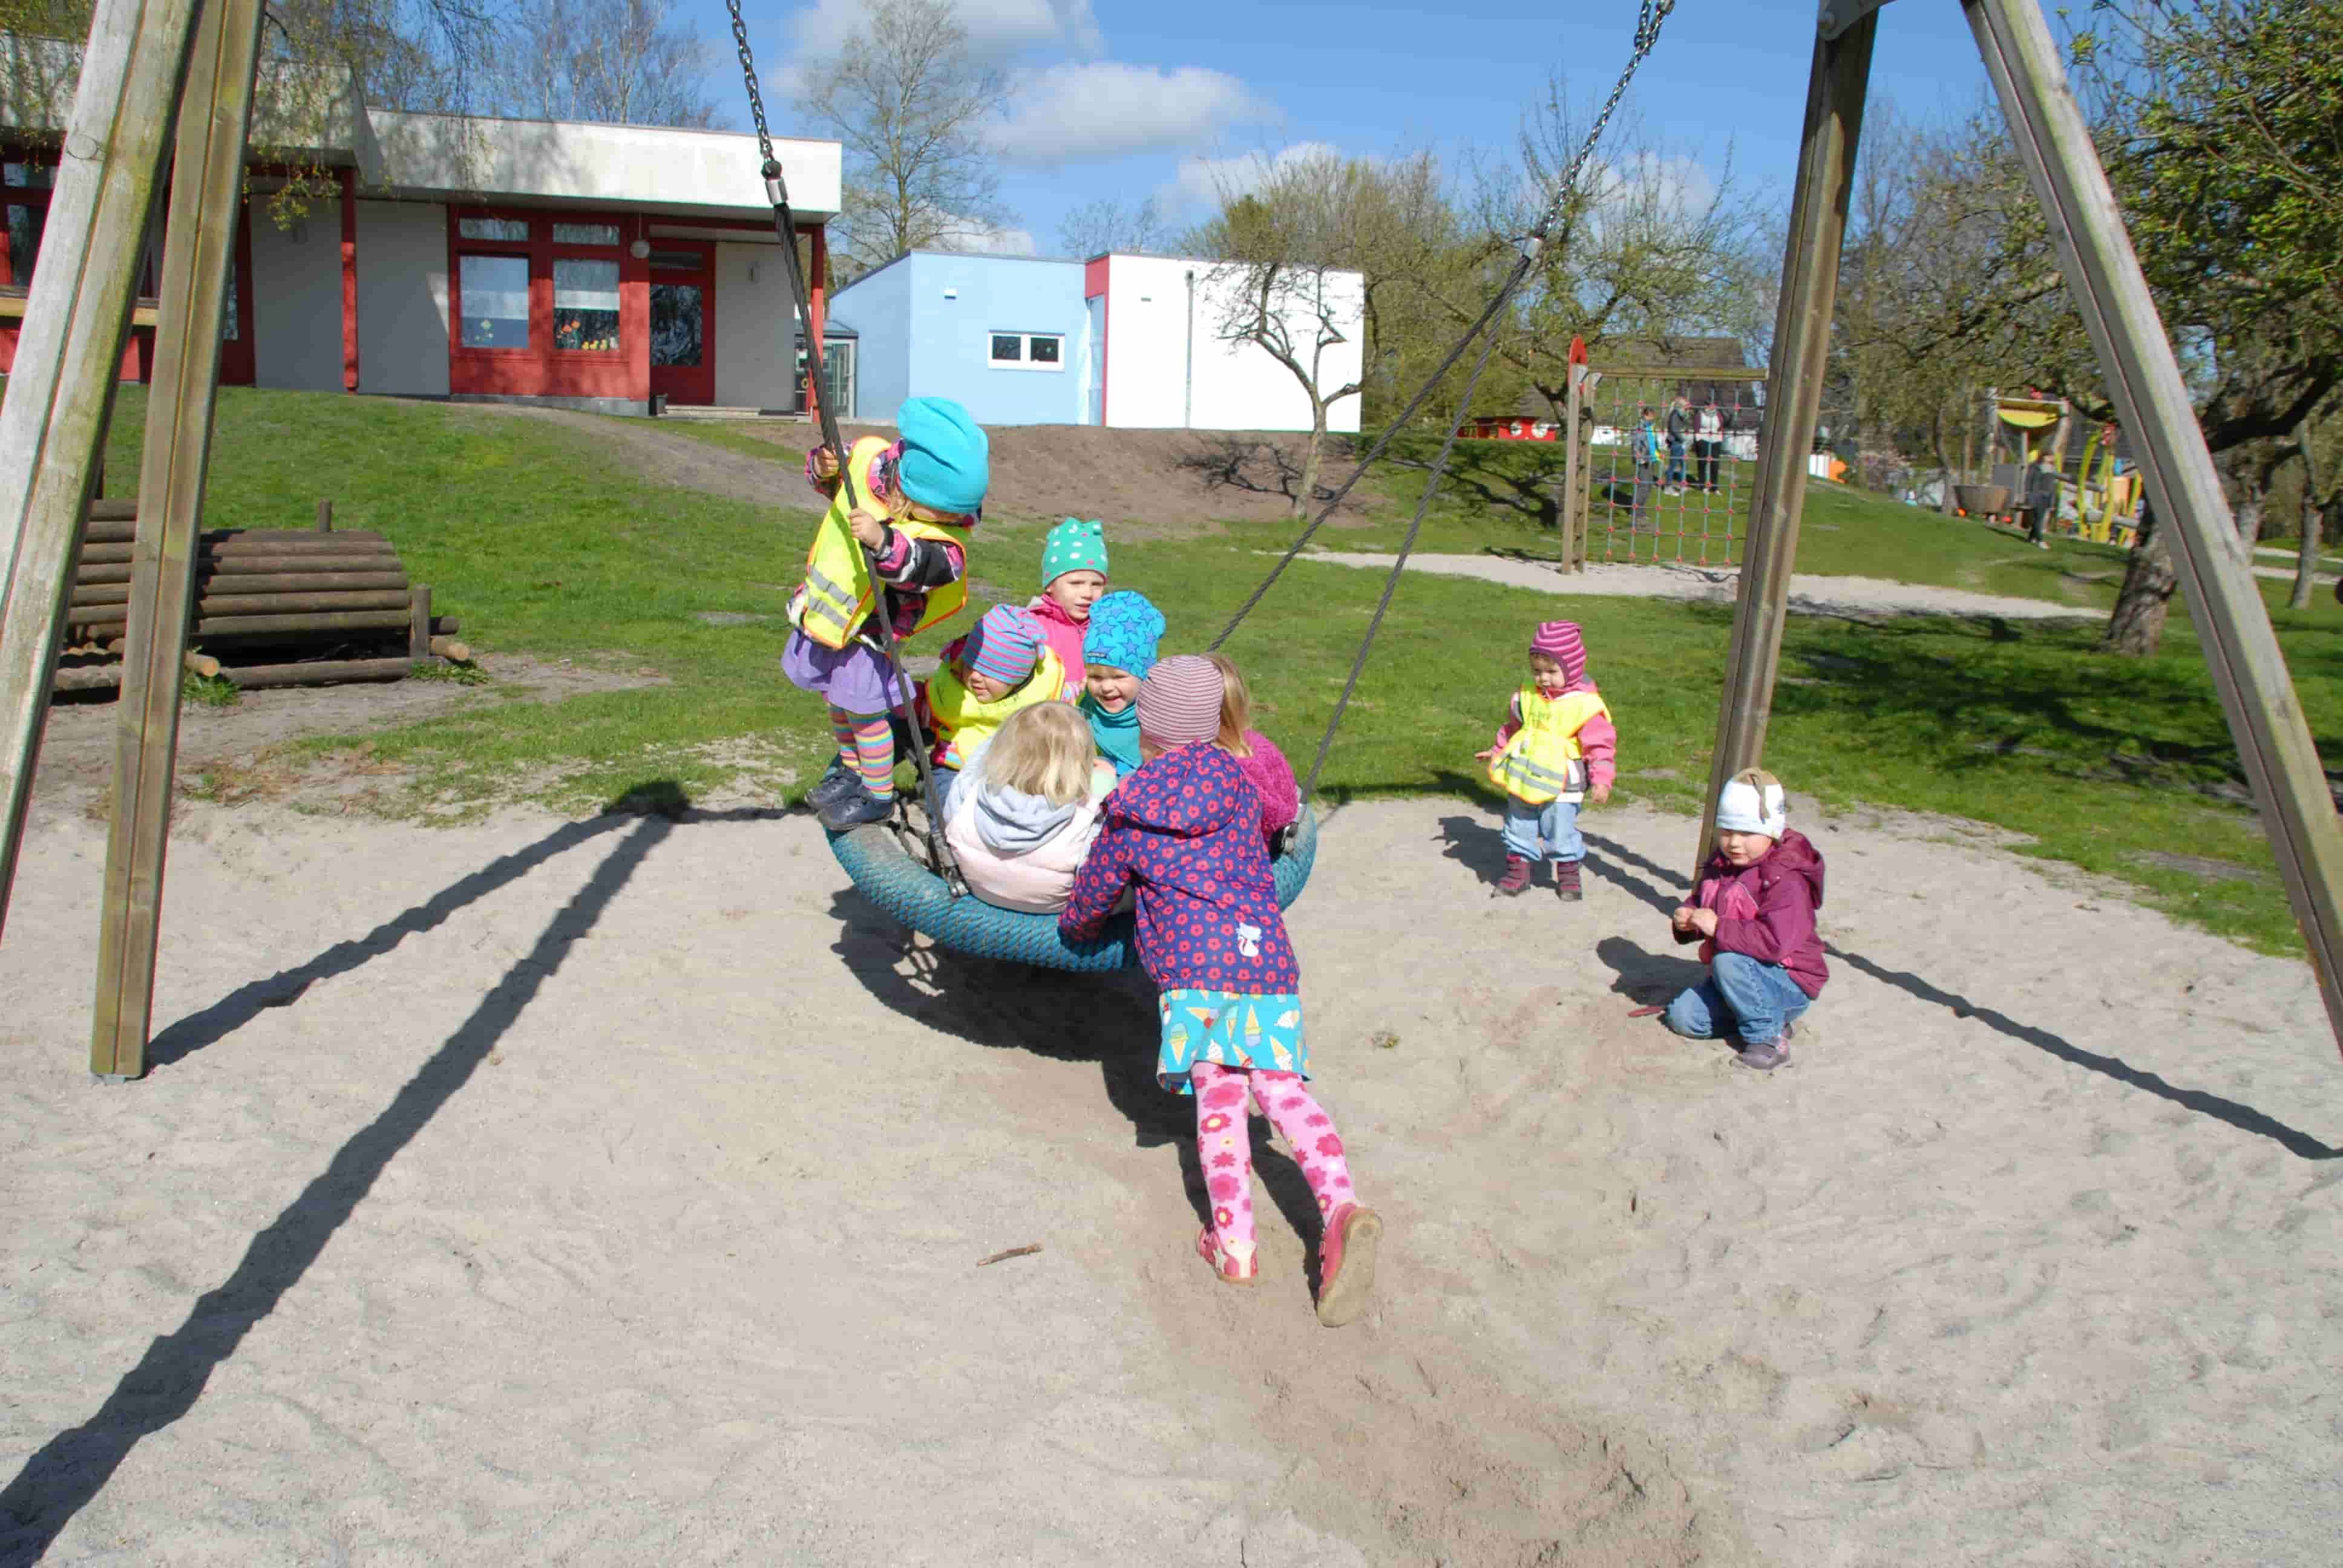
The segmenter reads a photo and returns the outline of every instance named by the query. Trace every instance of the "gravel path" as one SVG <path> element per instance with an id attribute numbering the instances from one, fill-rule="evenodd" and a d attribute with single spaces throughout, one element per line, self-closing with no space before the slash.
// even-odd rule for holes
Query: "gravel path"
<path id="1" fill-rule="evenodd" d="M 1677 565 L 1591 564 L 1582 574 L 1565 574 L 1547 564 L 1488 556 L 1420 554 L 1411 558 L 1410 569 L 1442 575 L 1472 577 L 1514 587 L 1564 594 L 1667 598 L 1731 604 L 1737 591 L 1739 570 Z M 1799 574 L 1793 577 L 1789 608 L 1795 613 L 1865 617 L 1896 616 L 1969 616 L 2045 620 L 2098 620 L 2105 612 L 2085 608 L 1865 578 Z M 1308 553 L 1300 559 L 1387 571 L 1394 558 L 1392 555 L 1328 551 Z"/>

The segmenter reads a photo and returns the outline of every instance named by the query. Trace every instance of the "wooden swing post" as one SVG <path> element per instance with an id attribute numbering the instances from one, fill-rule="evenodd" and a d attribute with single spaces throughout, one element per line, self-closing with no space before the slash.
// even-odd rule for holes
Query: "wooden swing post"
<path id="1" fill-rule="evenodd" d="M 1875 0 L 1835 33 L 1829 7 L 1815 50 L 1781 286 L 1768 394 L 1710 780 L 1694 861 L 1695 877 L 1714 844 L 1717 799 L 1726 781 L 1763 759 L 1807 476 L 1807 452 L 1818 417 L 1844 236 L 1877 21 Z"/>
<path id="2" fill-rule="evenodd" d="M 133 295 L 191 40 L 196 0 L 98 0 L 62 148 L 39 266 L 31 286 L 5 406 L 0 406 L 0 930 L 5 922 L 71 588 L 74 562 L 134 301 Z"/>
<path id="3" fill-rule="evenodd" d="M 116 710 L 116 746 L 91 1045 L 91 1071 L 118 1081 L 143 1075 L 149 1034 L 178 724 L 182 660 L 194 606 L 196 562 L 217 383 L 221 326 L 237 226 L 264 0 L 204 0 L 181 99 L 158 302 L 158 325 L 138 495 L 140 498 L 127 608 L 123 683 Z"/>
<path id="4" fill-rule="evenodd" d="M 2304 934 L 2338 1048 L 2343 1048 L 2343 829 L 2246 553 L 2240 548 L 2203 432 L 2082 116 L 2067 86 L 2056 47 L 2036 0 L 1962 0 L 2036 200 L 2044 208 L 2072 298 L 2088 333 L 2123 427 L 2134 433 L 2147 495 L 2171 532 L 2176 569 L 2298 922 Z"/>

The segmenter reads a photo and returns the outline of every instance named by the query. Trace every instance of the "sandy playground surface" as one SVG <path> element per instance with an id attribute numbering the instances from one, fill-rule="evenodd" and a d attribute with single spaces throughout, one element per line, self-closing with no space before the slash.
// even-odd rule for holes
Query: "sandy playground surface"
<path id="1" fill-rule="evenodd" d="M 1232 1292 L 1195 1259 L 1188 1109 L 1152 1084 L 1152 1009 L 1143 987 L 1010 970 L 912 945 L 851 892 L 809 818 L 756 810 L 568 822 L 519 811 L 457 829 L 190 804 L 174 841 L 152 1075 L 135 1086 L 96 1085 L 85 1067 L 102 828 L 60 790 L 37 807 L 0 957 L 0 1181 L 11 1221 L 0 1257 L 0 1563 L 1101 1564 L 2331 1563 L 2342 1503 L 2342 1074 L 2304 966 L 2254 957 L 1939 823 L 1807 821 L 1830 860 L 1833 981 L 1794 1067 L 1763 1078 L 1625 1014 L 1693 972 L 1664 938 L 1691 823 L 1640 809 L 1592 813 L 1588 901 L 1488 896 L 1503 852 L 1489 814 L 1453 801 L 1377 802 L 1330 817 L 1313 883 L 1293 911 L 1322 1092 L 1390 1228 L 1377 1307 L 1352 1329 L 1322 1331 L 1310 1311 L 1296 1172 L 1263 1148 L 1263 1284 Z"/>

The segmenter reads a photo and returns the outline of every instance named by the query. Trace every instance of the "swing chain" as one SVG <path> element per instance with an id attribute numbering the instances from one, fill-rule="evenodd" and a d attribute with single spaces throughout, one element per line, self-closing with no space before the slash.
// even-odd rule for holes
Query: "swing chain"
<path id="1" fill-rule="evenodd" d="M 1663 25 L 1674 7 L 1675 0 L 1643 0 L 1629 60 L 1571 163 L 1555 184 L 1549 205 L 1526 238 L 1542 245 L 1588 160 L 1614 116 L 1641 64 L 1657 45 Z"/>
<path id="2" fill-rule="evenodd" d="M 732 31 L 748 97 L 763 166 L 769 169 L 776 162 L 759 84 L 739 0 L 727 0 Z"/>

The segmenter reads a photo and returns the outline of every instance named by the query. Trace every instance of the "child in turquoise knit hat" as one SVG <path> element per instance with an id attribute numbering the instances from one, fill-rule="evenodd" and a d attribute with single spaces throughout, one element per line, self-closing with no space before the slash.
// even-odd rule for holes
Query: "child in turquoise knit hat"
<path id="1" fill-rule="evenodd" d="M 844 456 L 819 446 L 807 456 L 807 480 L 832 501 L 808 553 L 805 578 L 788 607 L 792 633 L 782 658 L 783 673 L 798 687 L 825 698 L 839 749 L 838 758 L 807 798 L 833 832 L 884 819 L 893 811 L 896 749 L 889 712 L 911 697 L 881 651 L 870 618 L 885 612 L 899 641 L 956 613 L 966 604 L 967 538 L 977 523 L 989 482 L 989 439 L 962 407 L 949 399 L 923 397 L 905 400 L 898 415 L 899 440 L 863 437 Z M 840 462 L 853 477 L 853 509 L 847 508 Z"/>
<path id="2" fill-rule="evenodd" d="M 1041 624 L 1051 648 L 1069 673 L 1068 701 L 1079 697 L 1080 681 L 1074 678 L 1084 663 L 1083 638 L 1094 605 L 1108 590 L 1108 554 L 1101 521 L 1067 518 L 1051 529 L 1045 539 L 1041 573 L 1042 593 L 1026 607 Z"/>
<path id="3" fill-rule="evenodd" d="M 1083 640 L 1083 658 L 1087 670 L 1080 702 L 1101 753 L 1114 764 L 1118 778 L 1129 775 L 1141 764 L 1139 720 L 1136 699 L 1142 682 L 1157 663 L 1160 640 L 1166 628 L 1165 618 L 1142 594 L 1126 590 L 1105 595 L 1092 606 Z"/>

